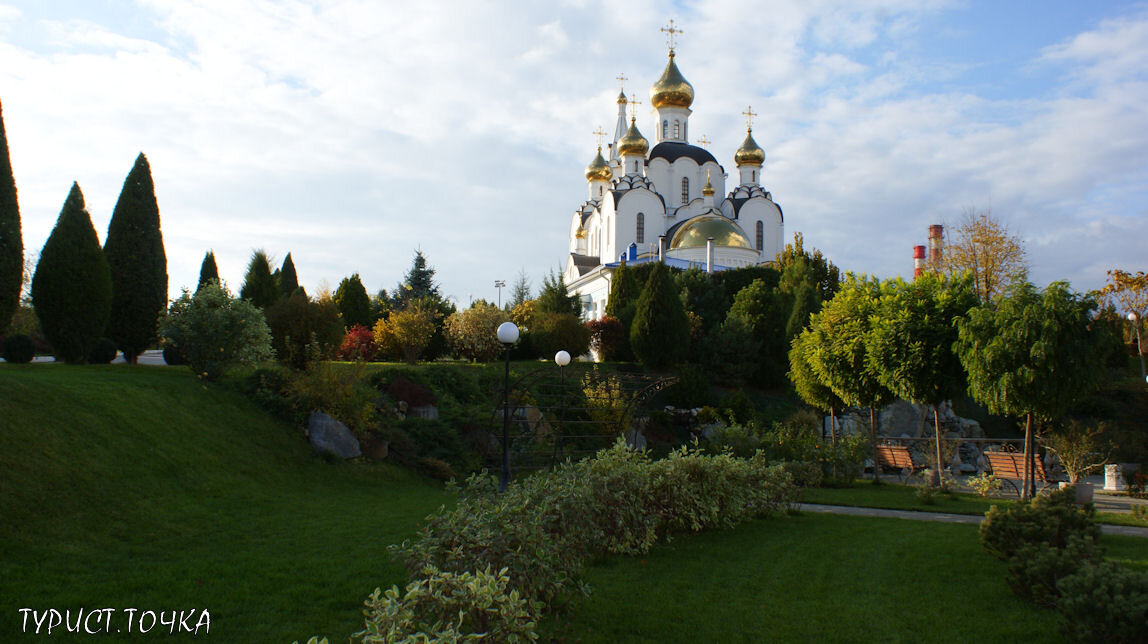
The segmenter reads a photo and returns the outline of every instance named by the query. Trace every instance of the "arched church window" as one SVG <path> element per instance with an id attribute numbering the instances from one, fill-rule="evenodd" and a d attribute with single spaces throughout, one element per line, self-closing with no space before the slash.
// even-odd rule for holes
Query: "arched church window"
<path id="1" fill-rule="evenodd" d="M 759 251 L 763 251 L 764 247 L 764 227 L 763 222 L 759 220 L 756 223 L 756 249 Z"/>
<path id="2" fill-rule="evenodd" d="M 662 137 L 663 139 L 668 138 L 668 120 L 664 120 L 663 123 L 662 133 Z"/>
<path id="3" fill-rule="evenodd" d="M 636 220 L 636 243 L 640 244 L 644 243 L 644 229 L 645 231 L 644 213 L 638 212 Z"/>
<path id="4" fill-rule="evenodd" d="M 683 178 L 681 185 L 681 202 L 683 205 L 689 203 L 689 182 L 688 178 Z"/>
<path id="5" fill-rule="evenodd" d="M 756 172 L 755 170 L 751 170 L 751 181 L 756 182 Z"/>
<path id="6" fill-rule="evenodd" d="M 603 195 L 603 189 L 600 185 L 598 193 L 600 194 L 598 196 L 601 198 Z"/>
<path id="7" fill-rule="evenodd" d="M 680 139 L 680 124 L 678 120 L 675 120 L 674 125 L 673 131 L 673 135 L 675 139 Z"/>

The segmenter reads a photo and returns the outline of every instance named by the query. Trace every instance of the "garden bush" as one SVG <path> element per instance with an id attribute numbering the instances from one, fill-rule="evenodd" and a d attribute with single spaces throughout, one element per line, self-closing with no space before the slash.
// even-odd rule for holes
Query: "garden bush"
<path id="1" fill-rule="evenodd" d="M 352 640 L 364 644 L 389 644 L 399 642 L 469 642 L 481 639 L 493 642 L 528 642 L 537 640 L 532 608 L 521 595 L 510 587 L 510 578 L 505 569 L 495 573 L 489 568 L 473 572 L 456 573 L 428 567 L 402 591 L 396 586 L 384 592 L 377 588 L 365 602 L 365 629 L 352 635 Z"/>
<path id="2" fill-rule="evenodd" d="M 1130 644 L 1144 642 L 1148 619 L 1148 572 L 1131 570 L 1111 562 L 1104 562 L 1097 565 L 1084 565 L 1076 573 L 1065 578 L 1059 584 L 1060 598 L 1057 604 L 1062 632 L 1075 642 L 1108 642 Z"/>
<path id="3" fill-rule="evenodd" d="M 165 364 L 172 366 L 188 365 L 187 359 L 179 349 L 173 345 L 169 344 L 166 344 L 163 349 L 162 353 Z"/>
<path id="4" fill-rule="evenodd" d="M 324 362 L 316 362 L 303 371 L 290 374 L 282 390 L 287 394 L 296 413 L 297 422 L 304 424 L 311 411 L 321 411 L 342 422 L 358 435 L 362 436 L 374 427 L 376 410 L 375 403 L 375 392 L 367 385 L 363 374 L 365 367 L 360 363 L 353 365 L 335 365 Z"/>
<path id="5" fill-rule="evenodd" d="M 9 336 L 3 341 L 3 358 L 10 363 L 27 363 L 31 362 L 35 355 L 35 346 L 32 340 L 26 335 L 21 334 Z"/>
<path id="6" fill-rule="evenodd" d="M 114 360 L 117 354 L 117 347 L 114 341 L 105 337 L 101 337 L 92 347 L 88 357 L 89 364 L 109 364 Z"/>
<path id="7" fill-rule="evenodd" d="M 1100 563 L 1104 552 L 1095 541 L 1078 535 L 1071 535 L 1062 549 L 1046 543 L 1025 544 L 1019 547 L 1017 553 L 1008 561 L 1007 576 L 1008 584 L 1015 595 L 1045 607 L 1055 607 L 1059 596 L 1058 583 L 1067 577 L 1078 572 L 1085 563 Z"/>
<path id="8" fill-rule="evenodd" d="M 371 361 L 375 359 L 376 351 L 373 334 L 371 330 L 361 325 L 353 325 L 346 333 L 337 352 L 338 359 L 345 361 Z"/>
<path id="9" fill-rule="evenodd" d="M 1017 554 L 1023 546 L 1041 543 L 1047 544 L 1057 549 L 1067 548 L 1070 537 L 1075 535 L 1097 543 L 1100 536 L 1100 529 L 1094 522 L 1095 508 L 1090 504 L 1082 508 L 1074 504 L 1075 489 L 1070 487 L 1029 501 L 1015 504 L 1004 508 L 995 505 L 991 507 L 980 527 L 980 541 L 985 550 L 998 559 L 1008 561 Z"/>
<path id="10" fill-rule="evenodd" d="M 573 358 L 588 353 L 590 346 L 590 331 L 577 316 L 566 313 L 536 313 L 530 332 L 532 348 L 540 357 L 551 359 L 559 350 L 566 350 Z"/>
<path id="11" fill-rule="evenodd" d="M 607 315 L 598 320 L 587 321 L 586 326 L 590 333 L 590 349 L 594 351 L 602 361 L 613 361 L 621 359 L 625 352 L 627 341 L 623 324 L 619 319 Z"/>
<path id="12" fill-rule="evenodd" d="M 230 292 L 217 282 L 211 282 L 192 294 L 185 289 L 180 298 L 173 302 L 160 327 L 160 332 L 167 344 L 177 347 L 187 360 L 193 372 L 208 380 L 216 380 L 231 366 L 242 363 L 252 363 L 273 358 L 271 336 L 261 311 L 249 302 L 233 298 Z"/>
<path id="13" fill-rule="evenodd" d="M 443 330 L 448 343 L 456 356 L 470 361 L 487 362 L 496 358 L 503 351 L 503 346 L 498 340 L 496 331 L 499 325 L 509 319 L 509 315 L 492 304 L 477 302 L 465 311 L 457 311 L 446 318 Z"/>

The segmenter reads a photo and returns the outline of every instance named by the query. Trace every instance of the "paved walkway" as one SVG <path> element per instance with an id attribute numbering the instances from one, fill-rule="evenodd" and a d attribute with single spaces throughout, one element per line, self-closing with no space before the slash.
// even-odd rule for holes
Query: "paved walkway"
<path id="1" fill-rule="evenodd" d="M 837 514 L 884 518 L 892 518 L 923 521 L 966 524 L 979 524 L 983 519 L 983 515 L 968 515 L 920 511 L 898 510 L 861 507 L 814 504 L 797 504 L 797 509 L 804 512 Z M 1148 538 L 1148 528 L 1105 524 L 1101 524 L 1102 534 L 1133 536 Z"/>

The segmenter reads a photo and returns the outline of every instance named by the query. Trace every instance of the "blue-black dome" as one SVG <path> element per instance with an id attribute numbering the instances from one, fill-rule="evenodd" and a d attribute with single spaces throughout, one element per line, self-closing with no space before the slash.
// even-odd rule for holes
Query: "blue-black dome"
<path id="1" fill-rule="evenodd" d="M 656 145 L 650 153 L 649 159 L 663 158 L 672 163 L 679 158 L 686 157 L 693 159 L 699 166 L 708 161 L 717 163 L 716 159 L 705 149 L 687 143 L 664 141 Z"/>

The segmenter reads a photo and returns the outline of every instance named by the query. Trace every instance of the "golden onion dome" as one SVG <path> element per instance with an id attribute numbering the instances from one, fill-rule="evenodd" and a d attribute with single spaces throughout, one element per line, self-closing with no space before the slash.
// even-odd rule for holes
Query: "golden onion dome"
<path id="1" fill-rule="evenodd" d="M 612 181 L 613 177 L 613 172 L 601 153 L 601 148 L 599 145 L 597 154 L 593 161 L 586 167 L 585 174 L 587 181 Z"/>
<path id="2" fill-rule="evenodd" d="M 617 99 L 617 103 L 621 105 L 625 105 L 628 101 L 624 93 L 624 91 L 621 91 Z"/>
<path id="3" fill-rule="evenodd" d="M 702 194 L 705 196 L 712 196 L 715 191 L 712 185 L 710 175 L 710 170 L 707 170 L 707 180 L 705 185 L 702 190 Z"/>
<path id="4" fill-rule="evenodd" d="M 649 141 L 641 135 L 636 126 L 636 119 L 632 116 L 630 126 L 625 136 L 619 142 L 619 154 L 622 156 L 640 156 L 645 157 L 649 150 Z"/>
<path id="5" fill-rule="evenodd" d="M 707 239 L 712 237 L 716 246 L 752 249 L 749 240 L 737 224 L 723 216 L 715 214 L 708 214 L 699 216 L 683 224 L 674 235 L 670 243 L 670 249 L 706 248 Z"/>
<path id="6" fill-rule="evenodd" d="M 761 166 L 764 162 L 765 158 L 765 152 L 754 140 L 752 136 L 752 130 L 748 128 L 746 138 L 741 146 L 735 152 L 734 158 L 736 166 L 749 165 Z"/>
<path id="7" fill-rule="evenodd" d="M 674 61 L 674 53 L 671 49 L 669 56 L 669 60 L 663 74 L 650 90 L 651 105 L 656 109 L 664 107 L 676 107 L 689 108 L 694 98 L 694 91 L 692 86 L 682 75 Z"/>
<path id="8" fill-rule="evenodd" d="M 586 239 L 586 232 L 584 227 L 580 224 L 576 231 L 575 235 L 577 239 Z"/>

